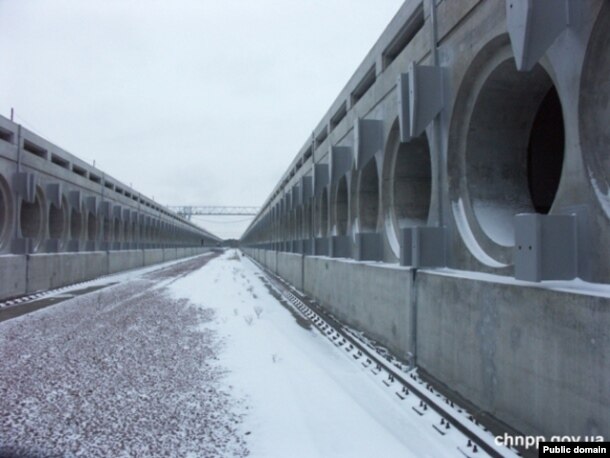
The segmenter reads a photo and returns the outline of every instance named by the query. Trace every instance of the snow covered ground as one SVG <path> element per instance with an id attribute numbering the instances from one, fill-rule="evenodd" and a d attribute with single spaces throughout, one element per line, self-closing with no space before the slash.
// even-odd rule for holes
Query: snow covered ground
<path id="1" fill-rule="evenodd" d="M 0 455 L 53 456 L 171 456 L 338 457 L 422 457 L 461 456 L 454 439 L 442 437 L 361 366 L 292 313 L 271 295 L 258 267 L 232 250 L 217 258 L 201 257 L 163 269 L 151 269 L 122 276 L 121 283 L 0 324 Z"/>
<path id="2" fill-rule="evenodd" d="M 212 262 L 203 269 L 174 283 L 171 288 L 175 298 L 188 297 L 191 302 L 216 310 L 216 319 L 203 325 L 202 329 L 213 329 L 225 338 L 226 345 L 221 357 L 223 365 L 228 369 L 227 380 L 237 395 L 246 399 L 250 410 L 241 427 L 251 433 L 247 440 L 251 455 L 257 457 L 427 457 L 458 456 L 459 452 L 452 442 L 442 442 L 438 433 L 426 423 L 419 422 L 411 409 L 406 410 L 394 393 L 386 390 L 364 369 L 320 334 L 299 325 L 292 314 L 277 302 L 260 279 L 260 270 L 248 259 L 226 254 L 223 258 Z"/>

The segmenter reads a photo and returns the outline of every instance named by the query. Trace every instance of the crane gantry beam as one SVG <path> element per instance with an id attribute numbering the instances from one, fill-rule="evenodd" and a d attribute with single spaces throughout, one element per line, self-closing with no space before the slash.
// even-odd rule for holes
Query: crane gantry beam
<path id="1" fill-rule="evenodd" d="M 228 216 L 255 216 L 261 208 L 252 206 L 168 206 L 167 208 L 188 219 L 195 215 L 199 215 Z"/>

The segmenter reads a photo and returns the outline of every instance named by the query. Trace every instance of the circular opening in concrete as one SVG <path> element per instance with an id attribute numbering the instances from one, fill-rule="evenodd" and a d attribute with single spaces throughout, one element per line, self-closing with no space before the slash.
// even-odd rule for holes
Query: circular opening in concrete
<path id="1" fill-rule="evenodd" d="M 77 211 L 76 209 L 72 209 L 70 213 L 70 235 L 72 240 L 80 240 L 82 236 L 83 223 L 82 220 L 82 213 Z"/>
<path id="2" fill-rule="evenodd" d="M 348 208 L 349 202 L 347 180 L 345 176 L 344 176 L 339 179 L 337 187 L 335 201 L 335 223 L 336 235 L 347 235 L 348 219 Z"/>
<path id="3" fill-rule="evenodd" d="M 58 208 L 52 203 L 49 208 L 48 225 L 49 223 L 49 235 L 51 239 L 57 239 L 61 240 L 65 237 L 67 230 L 67 209 L 65 205 L 62 205 L 62 208 Z"/>
<path id="4" fill-rule="evenodd" d="M 22 201 L 20 215 L 20 223 L 21 233 L 23 237 L 32 239 L 31 251 L 37 251 L 42 241 L 44 233 L 44 216 L 42 192 L 38 189 L 33 203 Z"/>
<path id="5" fill-rule="evenodd" d="M 105 242 L 109 242 L 112 238 L 112 226 L 109 218 L 104 218 L 103 221 L 103 239 Z"/>
<path id="6" fill-rule="evenodd" d="M 115 217 L 114 222 L 114 227 L 113 231 L 115 238 L 116 241 L 120 241 L 122 240 L 121 233 L 121 223 L 119 219 Z"/>
<path id="7" fill-rule="evenodd" d="M 97 237 L 97 219 L 93 213 L 89 212 L 87 218 L 87 240 L 90 241 L 95 241 Z"/>
<path id="8" fill-rule="evenodd" d="M 501 63 L 490 73 L 479 91 L 471 114 L 466 143 L 466 178 L 472 209 L 482 230 L 493 242 L 505 247 L 514 246 L 514 215 L 523 212 L 549 212 L 558 186 L 563 162 L 564 136 L 563 120 L 560 103 L 550 77 L 541 65 L 536 65 L 531 72 L 517 72 L 513 58 L 509 58 Z"/>
<path id="9" fill-rule="evenodd" d="M 11 201 L 9 188 L 7 183 L 1 175 L 0 178 L 0 251 L 8 245 L 10 236 L 10 223 L 12 214 L 11 207 Z"/>
<path id="10" fill-rule="evenodd" d="M 321 237 L 326 237 L 328 232 L 328 216 L 329 212 L 328 207 L 328 188 L 324 188 L 320 198 L 320 202 L 319 225 L 320 225 L 319 229 Z"/>
<path id="11" fill-rule="evenodd" d="M 7 200 L 5 196 L 4 191 L 0 185 L 0 237 L 4 234 L 5 227 L 7 224 L 8 219 L 7 214 L 7 207 L 6 202 Z M 0 238 L 0 244 L 2 239 Z"/>
<path id="12" fill-rule="evenodd" d="M 427 223 L 430 208 L 431 196 L 431 185 L 432 181 L 430 151 L 427 137 L 425 133 L 407 143 L 399 143 L 394 161 L 392 181 L 393 209 L 398 227 L 401 229 L 406 227 L 421 226 Z"/>
<path id="13" fill-rule="evenodd" d="M 375 160 L 371 160 L 362 170 L 359 177 L 358 188 L 358 219 L 361 232 L 373 232 L 377 230 L 377 225 L 379 213 L 379 179 L 377 166 Z"/>
<path id="14" fill-rule="evenodd" d="M 303 207 L 303 216 L 304 222 L 303 220 L 304 232 L 304 238 L 309 238 L 312 236 L 312 232 L 311 228 L 312 224 L 312 210 L 311 205 L 312 204 L 308 203 Z"/>
<path id="15" fill-rule="evenodd" d="M 560 181 L 563 166 L 565 139 L 564 127 L 561 104 L 556 90 L 553 86 L 548 92 L 540 105 L 531 130 L 528 148 L 528 183 L 530 195 L 535 210 L 539 213 L 547 214 L 552 206 Z"/>
<path id="16" fill-rule="evenodd" d="M 292 241 L 295 237 L 295 224 L 296 226 L 295 220 L 295 216 L 293 211 L 289 211 L 288 216 L 288 235 L 287 239 Z"/>
<path id="17" fill-rule="evenodd" d="M 606 216 L 610 218 L 610 130 L 609 126 L 610 112 L 610 50 L 610 2 L 605 1 L 603 5 L 593 28 L 585 56 L 580 87 L 579 124 L 583 158 L 587 168 L 591 185 Z"/>
<path id="18" fill-rule="evenodd" d="M 296 239 L 299 240 L 304 238 L 303 216 L 303 211 L 302 207 L 301 207 L 296 210 Z"/>
<path id="19" fill-rule="evenodd" d="M 391 127 L 388 137 L 385 157 L 383 163 L 383 201 L 384 221 L 388 243 L 395 256 L 399 257 L 399 237 L 402 228 L 427 225 L 431 202 L 432 186 L 431 155 L 429 143 L 425 132 L 407 143 L 401 143 L 398 120 L 396 120 Z"/>

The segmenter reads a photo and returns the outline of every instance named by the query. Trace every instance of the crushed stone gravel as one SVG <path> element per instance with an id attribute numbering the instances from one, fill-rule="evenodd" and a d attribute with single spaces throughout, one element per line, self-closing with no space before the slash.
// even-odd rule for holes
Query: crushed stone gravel
<path id="1" fill-rule="evenodd" d="M 0 457 L 96 457 L 167 456 L 184 457 L 247 456 L 249 452 L 244 435 L 239 428 L 247 407 L 244 400 L 237 398 L 223 381 L 225 371 L 217 358 L 224 344 L 214 330 L 199 326 L 214 319 L 214 310 L 194 306 L 186 300 L 172 298 L 159 280 L 170 281 L 201 266 L 211 258 L 201 258 L 68 301 L 41 311 L 5 322 L 0 325 Z"/>

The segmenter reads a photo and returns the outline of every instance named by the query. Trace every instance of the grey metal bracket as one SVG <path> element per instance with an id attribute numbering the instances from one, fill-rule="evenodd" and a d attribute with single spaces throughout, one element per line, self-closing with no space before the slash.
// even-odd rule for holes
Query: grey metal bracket
<path id="1" fill-rule="evenodd" d="M 570 21 L 571 0 L 506 0 L 507 27 L 518 71 L 527 71 L 531 70 L 563 31 L 569 27 Z"/>
<path id="2" fill-rule="evenodd" d="M 80 191 L 70 191 L 68 194 L 68 202 L 71 208 L 77 211 L 77 212 L 81 212 L 82 206 L 82 195 Z"/>
<path id="3" fill-rule="evenodd" d="M 383 260 L 383 242 L 381 234 L 377 233 L 355 233 L 356 241 L 356 248 L 355 259 L 362 261 L 379 261 Z"/>
<path id="4" fill-rule="evenodd" d="M 86 198 L 85 199 L 85 206 L 87 210 L 95 215 L 97 214 L 98 210 L 98 198 L 94 196 L 90 196 Z"/>
<path id="5" fill-rule="evenodd" d="M 303 239 L 302 242 L 302 253 L 305 255 L 310 255 L 314 254 L 314 243 L 313 239 Z"/>
<path id="6" fill-rule="evenodd" d="M 45 241 L 45 251 L 50 253 L 54 253 L 59 252 L 60 242 L 60 240 L 56 239 L 49 239 Z"/>
<path id="7" fill-rule="evenodd" d="M 292 205 L 291 207 L 293 210 L 297 208 L 297 206 L 302 205 L 300 187 L 301 186 L 297 184 L 292 187 L 291 192 L 291 201 Z"/>
<path id="8" fill-rule="evenodd" d="M 334 186 L 339 180 L 343 176 L 349 171 L 351 170 L 353 159 L 352 149 L 349 147 L 334 146 L 330 148 L 330 168 L 331 184 Z"/>
<path id="9" fill-rule="evenodd" d="M 420 227 L 411 227 L 402 229 L 401 234 L 400 264 L 417 268 L 424 267 L 443 267 L 446 265 L 445 244 L 445 227 L 432 227 L 422 226 Z"/>
<path id="10" fill-rule="evenodd" d="M 314 183 L 314 194 L 316 197 L 322 194 L 324 189 L 329 183 L 329 168 L 328 164 L 315 164 L 314 169 L 314 173 L 313 177 Z"/>
<path id="11" fill-rule="evenodd" d="M 299 239 L 300 240 L 293 240 L 292 242 L 291 251 L 292 253 L 303 254 L 303 240 Z"/>
<path id="12" fill-rule="evenodd" d="M 537 282 L 544 280 L 568 280 L 576 278 L 578 274 L 577 245 L 577 219 L 575 215 L 559 215 L 519 214 L 515 217 L 515 244 L 514 255 L 515 279 Z"/>
<path id="13" fill-rule="evenodd" d="M 112 203 L 109 201 L 103 201 L 101 204 L 101 216 L 105 218 L 110 218 L 112 213 Z"/>
<path id="14" fill-rule="evenodd" d="M 409 67 L 409 105 L 410 137 L 418 137 L 440 112 L 444 108 L 443 67 L 433 66 L 419 65 L 412 62 Z"/>
<path id="15" fill-rule="evenodd" d="M 313 180 L 311 176 L 305 176 L 301 178 L 300 186 L 301 192 L 301 202 L 306 203 L 313 195 Z"/>
<path id="16" fill-rule="evenodd" d="M 329 247 L 330 243 L 330 239 L 326 237 L 322 238 L 315 238 L 314 241 L 314 254 L 320 256 L 328 256 L 330 252 L 330 248 Z"/>
<path id="17" fill-rule="evenodd" d="M 62 187 L 61 183 L 56 183 L 52 184 L 48 184 L 46 187 L 46 197 L 48 201 L 56 207 L 61 209 L 62 203 Z"/>
<path id="18" fill-rule="evenodd" d="M 72 240 L 68 241 L 66 250 L 69 252 L 78 252 L 80 251 L 81 243 L 79 240 Z"/>
<path id="19" fill-rule="evenodd" d="M 122 206 L 120 205 L 116 205 L 116 203 L 113 207 L 113 217 L 119 219 L 121 219 L 122 215 Z"/>
<path id="20" fill-rule="evenodd" d="M 334 258 L 351 258 L 351 236 L 331 236 L 329 245 L 330 251 L 330 256 Z"/>
<path id="21" fill-rule="evenodd" d="M 383 122 L 379 120 L 363 119 L 356 119 L 354 131 L 355 133 L 356 155 L 356 169 L 360 170 L 374 157 L 376 153 L 383 151 Z"/>
<path id="22" fill-rule="evenodd" d="M 28 238 L 17 238 L 11 241 L 11 253 L 16 254 L 26 254 L 31 252 L 32 239 Z"/>
<path id="23" fill-rule="evenodd" d="M 35 202 L 36 196 L 36 189 L 38 180 L 36 174 L 27 172 L 18 172 L 13 175 L 13 185 L 16 192 L 23 200 L 29 203 Z"/>
<path id="24" fill-rule="evenodd" d="M 411 140 L 410 116 L 409 79 L 409 73 L 403 73 L 398 76 L 397 81 L 398 114 L 399 124 L 399 134 L 400 142 L 405 143 Z"/>

